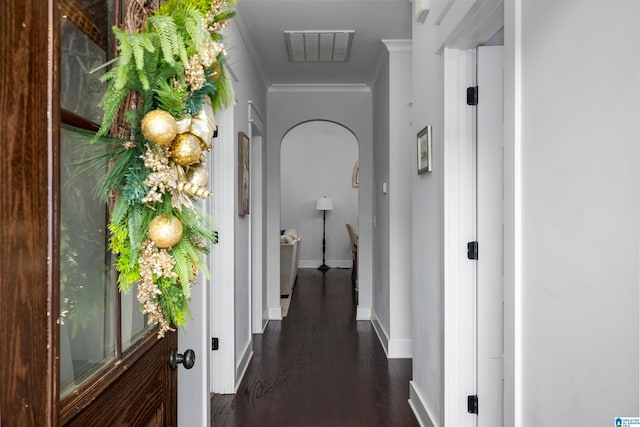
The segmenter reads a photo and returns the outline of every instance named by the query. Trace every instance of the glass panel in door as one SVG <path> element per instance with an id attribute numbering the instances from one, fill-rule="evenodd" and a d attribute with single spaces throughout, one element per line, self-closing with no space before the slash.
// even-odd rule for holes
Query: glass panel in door
<path id="1" fill-rule="evenodd" d="M 61 131 L 61 170 L 60 255 L 61 259 L 60 272 L 60 389 L 62 398 L 115 357 L 116 297 L 114 276 L 107 247 L 107 213 L 105 205 L 95 198 L 95 187 L 105 175 L 83 163 L 87 152 L 87 136 L 80 131 L 63 127 Z"/>
<path id="2" fill-rule="evenodd" d="M 96 196 L 96 189 L 105 177 L 108 159 L 99 157 L 106 152 L 102 143 L 88 144 L 95 126 L 102 121 L 103 112 L 99 104 L 106 89 L 100 78 L 108 68 L 102 66 L 108 61 L 113 50 L 111 30 L 116 0 L 60 0 L 61 38 L 61 87 L 60 100 L 64 118 L 73 115 L 73 127 L 63 123 L 61 131 L 61 146 L 60 199 L 61 207 L 60 244 L 61 256 L 60 275 L 60 399 L 64 398 L 81 384 L 119 357 L 151 328 L 141 311 L 136 296 L 136 286 L 132 287 L 130 294 L 120 297 L 117 292 L 117 277 L 113 266 L 114 262 L 108 250 L 108 213 L 106 205 Z"/>

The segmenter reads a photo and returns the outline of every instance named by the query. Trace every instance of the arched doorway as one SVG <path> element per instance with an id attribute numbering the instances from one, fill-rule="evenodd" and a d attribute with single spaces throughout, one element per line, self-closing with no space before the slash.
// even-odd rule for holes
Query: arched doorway
<path id="1" fill-rule="evenodd" d="M 351 268 L 352 258 L 350 241 L 344 224 L 349 223 L 357 230 L 358 226 L 358 188 L 353 186 L 352 178 L 354 166 L 358 160 L 359 152 L 358 141 L 352 132 L 344 126 L 333 122 L 316 120 L 302 123 L 294 127 L 283 137 L 281 145 L 281 181 L 281 230 L 296 229 L 302 237 L 299 252 L 299 268 L 317 268 L 323 260 L 322 248 L 323 228 L 321 212 L 316 210 L 316 200 L 324 195 L 333 201 L 333 210 L 326 214 L 326 264 L 333 268 Z"/>

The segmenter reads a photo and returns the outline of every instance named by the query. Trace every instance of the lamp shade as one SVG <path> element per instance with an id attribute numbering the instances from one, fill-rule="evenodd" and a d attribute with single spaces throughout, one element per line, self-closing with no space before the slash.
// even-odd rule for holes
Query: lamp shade
<path id="1" fill-rule="evenodd" d="M 322 196 L 324 197 L 319 198 L 316 203 L 316 210 L 326 211 L 331 210 L 333 210 L 333 203 L 332 199 L 325 197 L 327 196 Z"/>

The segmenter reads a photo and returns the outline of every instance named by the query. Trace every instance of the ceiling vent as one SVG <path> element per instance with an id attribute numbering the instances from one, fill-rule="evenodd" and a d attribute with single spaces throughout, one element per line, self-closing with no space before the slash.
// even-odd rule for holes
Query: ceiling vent
<path id="1" fill-rule="evenodd" d="M 349 58 L 354 30 L 346 30 L 344 31 L 285 31 L 285 36 L 289 58 L 290 62 L 346 62 Z"/>

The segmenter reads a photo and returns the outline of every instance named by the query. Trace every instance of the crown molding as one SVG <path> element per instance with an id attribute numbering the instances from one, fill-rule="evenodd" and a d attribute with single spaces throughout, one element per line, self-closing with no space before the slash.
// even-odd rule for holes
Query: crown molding
<path id="1" fill-rule="evenodd" d="M 348 92 L 352 93 L 355 92 L 370 93 L 371 91 L 368 85 L 364 84 L 274 84 L 269 87 L 267 93 L 283 93 L 306 92 Z"/>
<path id="2" fill-rule="evenodd" d="M 394 52 L 411 51 L 412 47 L 412 40 L 408 39 L 382 39 L 381 41 L 389 52 Z"/>

